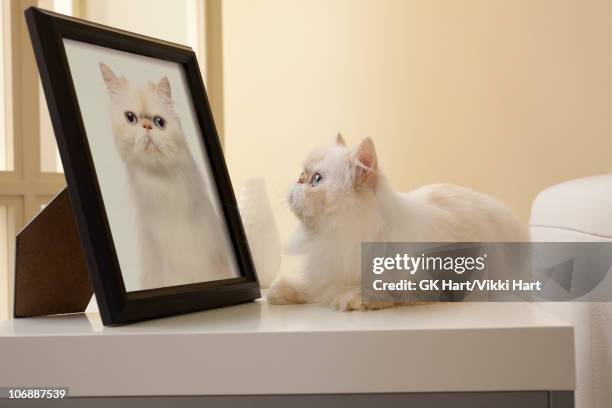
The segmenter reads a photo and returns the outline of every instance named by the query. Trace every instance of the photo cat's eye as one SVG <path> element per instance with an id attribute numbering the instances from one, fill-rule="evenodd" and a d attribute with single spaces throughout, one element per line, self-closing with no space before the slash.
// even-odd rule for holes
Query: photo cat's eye
<path id="1" fill-rule="evenodd" d="M 316 186 L 322 179 L 322 177 L 320 173 L 316 173 L 312 176 L 311 180 L 311 184 L 312 186 Z"/>
<path id="2" fill-rule="evenodd" d="M 153 120 L 156 126 L 160 129 L 164 129 L 165 125 L 165 119 L 157 115 L 155 115 Z"/>
<path id="3" fill-rule="evenodd" d="M 136 124 L 138 120 L 136 115 L 132 112 L 130 111 L 126 111 L 125 114 L 126 120 L 131 124 Z"/>

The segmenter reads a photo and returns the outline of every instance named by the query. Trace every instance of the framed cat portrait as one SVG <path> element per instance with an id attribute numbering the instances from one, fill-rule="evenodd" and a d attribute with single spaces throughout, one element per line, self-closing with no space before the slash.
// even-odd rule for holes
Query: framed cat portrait
<path id="1" fill-rule="evenodd" d="M 195 55 L 190 48 L 60 15 L 36 8 L 26 10 L 26 18 L 64 169 L 76 223 L 103 323 L 110 325 L 251 301 L 261 296 L 259 286 L 219 140 Z"/>

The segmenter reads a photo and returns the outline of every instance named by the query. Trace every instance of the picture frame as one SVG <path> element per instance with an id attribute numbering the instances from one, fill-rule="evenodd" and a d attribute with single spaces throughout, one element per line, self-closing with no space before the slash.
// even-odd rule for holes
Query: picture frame
<path id="1" fill-rule="evenodd" d="M 210 107 L 194 51 L 188 47 L 61 15 L 33 7 L 26 10 L 25 15 L 64 170 L 76 223 L 103 324 L 113 325 L 253 301 L 260 297 L 260 288 Z M 151 63 L 170 67 L 185 82 L 165 80 L 164 84 L 186 88 L 187 105 L 191 106 L 191 121 L 196 124 L 196 144 L 201 146 L 201 153 L 212 181 L 210 188 L 211 196 L 216 194 L 221 228 L 225 229 L 233 266 L 235 274 L 222 279 L 196 281 L 182 284 L 132 290 L 127 289 L 127 270 L 120 265 L 124 261 L 118 254 L 117 222 L 108 216 L 118 212 L 109 207 L 108 190 L 103 191 L 104 167 L 110 159 L 99 160 L 92 146 L 100 145 L 100 135 L 91 136 L 97 128 L 86 122 L 83 115 L 92 109 L 81 105 L 78 100 L 84 94 L 75 84 L 75 75 L 79 75 L 67 52 L 76 43 L 82 48 L 117 54 L 117 58 L 140 58 Z M 156 132 L 152 119 L 144 115 L 142 122 L 147 121 L 145 132 Z M 199 155 L 196 149 L 191 149 L 195 161 Z M 161 80 L 153 89 L 159 94 Z M 215 238 L 206 242 L 213 243 L 223 240 Z M 100 79 L 96 84 L 98 90 L 103 83 Z M 201 245 L 202 252 L 211 245 Z M 111 92 L 108 77 L 104 77 Z M 192 242 L 188 242 L 191 248 L 197 248 Z M 148 71 L 140 69 L 143 76 Z M 156 125 L 162 122 L 156 117 Z"/>

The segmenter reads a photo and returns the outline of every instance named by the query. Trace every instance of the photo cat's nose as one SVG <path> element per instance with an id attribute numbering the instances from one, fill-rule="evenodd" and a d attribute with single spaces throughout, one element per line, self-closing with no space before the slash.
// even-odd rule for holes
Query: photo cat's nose
<path id="1" fill-rule="evenodd" d="M 151 130 L 152 128 L 151 124 L 147 122 L 143 122 L 142 127 L 146 129 L 147 130 Z"/>

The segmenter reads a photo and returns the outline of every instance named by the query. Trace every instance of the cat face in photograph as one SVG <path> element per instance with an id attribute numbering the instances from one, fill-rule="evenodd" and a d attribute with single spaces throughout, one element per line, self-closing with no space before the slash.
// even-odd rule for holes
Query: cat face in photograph
<path id="1" fill-rule="evenodd" d="M 309 155 L 305 162 L 298 180 L 290 189 L 288 200 L 290 208 L 294 213 L 307 227 L 314 228 L 327 221 L 337 213 L 350 210 L 361 202 L 372 197 L 376 189 L 377 179 L 377 162 L 374 144 L 370 138 L 364 139 L 356 150 L 349 149 L 339 133 L 335 144 L 330 147 L 317 149 Z"/>
<path id="2" fill-rule="evenodd" d="M 187 146 L 178 116 L 173 106 L 170 84 L 166 77 L 162 77 L 157 84 L 149 82 L 141 86 L 134 85 L 123 76 L 119 77 L 103 62 L 99 66 L 109 94 L 112 127 L 117 147 L 121 157 L 127 165 L 138 166 L 150 171 L 157 171 L 170 170 L 179 166 L 186 156 Z"/>

